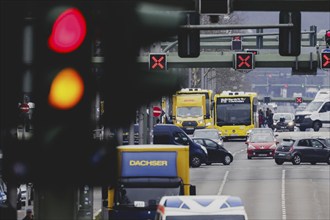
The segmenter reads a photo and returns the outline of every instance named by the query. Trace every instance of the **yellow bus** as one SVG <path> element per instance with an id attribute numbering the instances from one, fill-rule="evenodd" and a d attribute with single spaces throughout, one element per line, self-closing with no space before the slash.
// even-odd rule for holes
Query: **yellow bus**
<path id="1" fill-rule="evenodd" d="M 214 127 L 220 131 L 224 139 L 235 138 L 247 138 L 247 131 L 253 128 L 258 127 L 258 121 L 257 110 L 258 102 L 257 93 L 251 92 L 225 91 L 214 96 Z"/>
<path id="2" fill-rule="evenodd" d="M 213 90 L 210 90 L 198 88 L 184 88 L 176 92 L 176 95 L 185 94 L 201 94 L 205 95 L 206 103 L 205 110 L 206 108 L 206 115 L 204 119 L 205 121 L 206 128 L 213 128 L 213 120 L 214 122 L 212 115 L 213 117 L 212 111 L 213 113 L 212 104 L 214 96 Z"/>

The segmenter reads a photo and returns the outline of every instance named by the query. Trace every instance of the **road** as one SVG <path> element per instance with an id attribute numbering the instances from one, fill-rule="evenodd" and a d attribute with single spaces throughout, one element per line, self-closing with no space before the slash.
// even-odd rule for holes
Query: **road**
<path id="1" fill-rule="evenodd" d="M 325 220 L 330 219 L 330 166 L 326 164 L 319 164 L 313 165 L 306 163 L 296 166 L 286 162 L 282 165 L 276 165 L 272 158 L 255 158 L 249 161 L 246 156 L 246 146 L 243 140 L 234 141 L 224 142 L 224 147 L 231 151 L 234 156 L 234 161 L 228 167 L 221 164 L 213 164 L 209 166 L 203 165 L 198 168 L 190 168 L 191 181 L 197 188 L 197 194 L 214 195 L 214 194 L 229 195 L 235 195 L 241 197 L 245 205 L 250 220 Z M 278 139 L 282 139 L 286 137 L 305 136 L 330 136 L 329 129 L 322 129 L 322 132 L 285 132 L 279 133 Z M 100 188 L 94 188 L 94 200 L 93 208 L 94 216 L 101 211 L 102 204 Z M 24 218 L 25 206 L 18 213 L 18 220 Z"/>
<path id="2" fill-rule="evenodd" d="M 220 164 L 213 164 L 209 166 L 204 165 L 199 168 L 191 169 L 191 182 L 197 186 L 197 194 L 205 194 L 210 195 L 214 194 L 229 195 L 233 195 L 241 197 L 245 205 L 249 219 L 258 220 L 307 220 L 316 219 L 323 220 L 330 219 L 330 213 L 329 209 L 330 205 L 330 167 L 326 163 L 322 164 L 312 165 L 307 163 L 295 166 L 290 163 L 286 163 L 277 166 L 272 158 L 259 158 L 248 160 L 246 156 L 246 147 L 243 141 L 236 141 L 234 142 L 225 142 L 225 147 L 235 155 L 233 163 L 228 166 Z"/>

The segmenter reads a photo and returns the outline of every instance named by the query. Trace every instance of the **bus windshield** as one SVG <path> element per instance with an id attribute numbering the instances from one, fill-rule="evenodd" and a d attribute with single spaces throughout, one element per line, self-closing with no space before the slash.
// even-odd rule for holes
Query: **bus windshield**
<path id="1" fill-rule="evenodd" d="M 250 103 L 222 103 L 217 105 L 217 109 L 216 111 L 217 117 L 217 121 L 216 121 L 218 126 L 229 125 L 250 125 L 251 123 L 251 108 Z"/>

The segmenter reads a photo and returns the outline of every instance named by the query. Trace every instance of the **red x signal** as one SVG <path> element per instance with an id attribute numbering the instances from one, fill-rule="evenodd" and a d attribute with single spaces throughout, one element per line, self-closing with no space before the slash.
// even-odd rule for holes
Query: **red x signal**
<path id="1" fill-rule="evenodd" d="M 244 69 L 248 70 L 250 69 L 254 69 L 254 54 L 252 52 L 248 53 L 247 52 L 245 53 L 236 53 L 235 56 L 235 69 L 240 70 L 244 70 Z"/>
<path id="2" fill-rule="evenodd" d="M 321 53 L 321 68 L 324 69 L 330 69 L 330 51 L 325 51 Z"/>
<path id="3" fill-rule="evenodd" d="M 167 64 L 166 53 L 153 53 L 149 54 L 149 70 L 167 70 Z"/>
<path id="4" fill-rule="evenodd" d="M 303 101 L 302 97 L 296 97 L 296 103 L 302 103 Z"/>

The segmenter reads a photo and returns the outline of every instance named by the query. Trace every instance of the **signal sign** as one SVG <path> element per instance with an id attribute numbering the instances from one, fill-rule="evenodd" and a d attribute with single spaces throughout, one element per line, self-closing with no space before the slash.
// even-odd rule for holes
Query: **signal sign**
<path id="1" fill-rule="evenodd" d="M 167 58 L 166 53 L 150 53 L 149 56 L 149 70 L 154 70 L 152 71 L 159 70 L 167 70 Z"/>
<path id="2" fill-rule="evenodd" d="M 301 97 L 296 97 L 296 103 L 302 103 L 303 102 L 303 98 Z"/>
<path id="3" fill-rule="evenodd" d="M 321 59 L 320 57 L 321 65 L 320 63 L 321 67 L 319 68 L 326 69 L 330 69 L 330 51 L 322 51 L 321 54 Z"/>
<path id="4" fill-rule="evenodd" d="M 252 53 L 244 52 L 240 52 L 235 54 L 235 69 L 238 70 L 250 70 L 254 69 L 254 54 Z"/>

